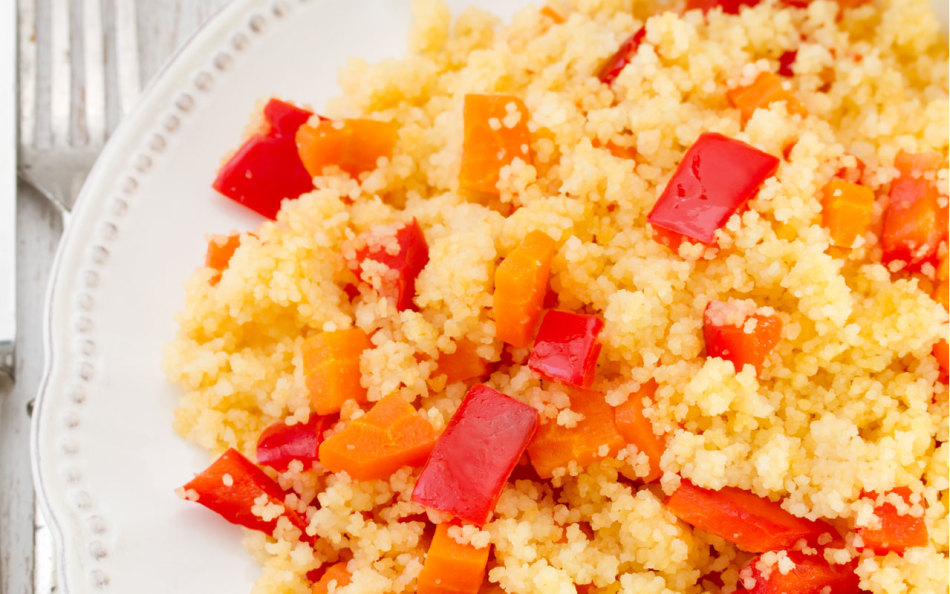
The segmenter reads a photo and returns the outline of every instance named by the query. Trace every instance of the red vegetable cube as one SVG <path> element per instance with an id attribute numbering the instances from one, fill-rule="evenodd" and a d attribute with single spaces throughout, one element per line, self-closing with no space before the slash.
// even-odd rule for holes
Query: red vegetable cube
<path id="1" fill-rule="evenodd" d="M 416 278 L 429 260 L 428 249 L 423 232 L 414 218 L 410 223 L 398 224 L 376 229 L 360 235 L 344 247 L 344 256 L 350 269 L 365 283 L 371 286 L 379 295 L 392 301 L 400 311 L 413 308 Z"/>
<path id="2" fill-rule="evenodd" d="M 903 553 L 906 548 L 926 546 L 929 542 L 927 527 L 922 515 L 911 515 L 911 490 L 906 487 L 898 487 L 881 497 L 874 493 L 869 496 L 880 501 L 873 511 L 881 522 L 880 528 L 859 528 L 857 532 L 861 537 L 865 546 L 873 550 L 879 555 L 885 555 L 889 552 Z"/>
<path id="3" fill-rule="evenodd" d="M 545 314 L 540 325 L 527 365 L 546 379 L 585 389 L 591 385 L 597 360 L 602 346 L 597 342 L 597 337 L 603 327 L 603 321 L 596 316 L 571 313 L 559 310 L 549 310 Z"/>
<path id="4" fill-rule="evenodd" d="M 598 78 L 604 83 L 609 84 L 615 79 L 635 55 L 640 44 L 645 37 L 646 33 L 645 27 L 642 27 L 623 42 L 620 47 L 602 66 L 598 74 Z"/>
<path id="5" fill-rule="evenodd" d="M 721 7 L 723 13 L 728 14 L 737 15 L 742 6 L 756 6 L 761 0 L 687 0 L 686 7 L 687 10 L 698 9 L 702 10 L 704 13 L 717 7 Z"/>
<path id="6" fill-rule="evenodd" d="M 856 594 L 860 592 L 858 576 L 854 572 L 855 566 L 853 562 L 845 564 L 831 564 L 824 557 L 820 550 L 817 554 L 807 555 L 798 551 L 786 551 L 787 557 L 795 566 L 782 574 L 781 562 L 765 563 L 761 555 L 752 559 L 747 567 L 740 574 L 740 586 L 744 586 L 747 580 L 751 586 L 738 591 L 741 593 L 754 594 L 818 594 L 822 592 L 837 594 Z"/>
<path id="7" fill-rule="evenodd" d="M 881 236 L 884 262 L 902 261 L 913 268 L 935 257 L 940 242 L 947 238 L 948 228 L 947 197 L 941 197 L 932 176 L 939 167 L 941 159 L 938 154 L 910 154 L 901 152 L 894 163 L 901 175 L 891 183 L 888 202 L 882 217 L 883 225 Z"/>
<path id="8" fill-rule="evenodd" d="M 422 505 L 451 514 L 461 520 L 480 525 L 488 521 L 495 503 L 503 487 L 536 431 L 539 423 L 539 415 L 535 409 L 489 387 L 477 385 L 470 389 L 437 442 L 413 490 L 412 500 Z"/>
<path id="9" fill-rule="evenodd" d="M 275 219 L 283 198 L 294 198 L 313 189 L 312 178 L 303 165 L 298 154 L 295 139 L 296 129 L 310 117 L 313 113 L 272 98 L 263 110 L 269 126 L 268 130 L 249 139 L 219 171 L 212 187 L 229 198 L 271 219 Z"/>
<path id="10" fill-rule="evenodd" d="M 809 520 L 795 516 L 786 511 L 777 503 L 738 488 L 726 487 L 717 491 L 701 488 L 683 479 L 680 486 L 665 502 L 666 507 L 681 520 L 695 527 L 730 541 L 743 550 L 754 553 L 792 547 L 801 538 L 814 545 L 822 534 L 836 535 L 834 529 L 825 522 Z"/>
<path id="11" fill-rule="evenodd" d="M 797 56 L 797 50 L 790 50 L 783 53 L 779 58 L 778 74 L 786 77 L 790 77 L 794 76 L 793 66 Z"/>
<path id="12" fill-rule="evenodd" d="M 688 150 L 648 216 L 651 226 L 706 244 L 713 244 L 715 232 L 756 193 L 763 182 L 775 173 L 779 162 L 777 158 L 739 141 L 714 133 L 703 133 Z"/>
<path id="13" fill-rule="evenodd" d="M 336 415 L 318 415 L 312 413 L 307 422 L 289 425 L 283 421 L 279 421 L 267 427 L 258 438 L 256 454 L 258 463 L 282 471 L 286 470 L 292 461 L 297 460 L 303 463 L 305 469 L 309 468 L 311 464 L 319 459 L 318 451 L 323 439 L 323 434 L 337 419 Z"/>
<path id="14" fill-rule="evenodd" d="M 251 511 L 258 497 L 266 496 L 267 503 L 284 506 L 285 493 L 275 481 L 232 447 L 220 456 L 214 463 L 179 490 L 179 495 L 188 500 L 194 501 L 217 513 L 232 523 L 273 535 L 279 518 L 265 520 Z M 296 511 L 285 507 L 283 515 L 294 526 L 301 530 L 303 540 L 312 540 L 306 533 L 307 519 Z"/>
<path id="15" fill-rule="evenodd" d="M 746 364 L 753 365 L 760 374 L 765 360 L 780 340 L 782 324 L 780 319 L 768 308 L 756 308 L 754 303 L 748 300 L 724 302 L 713 300 L 706 307 L 703 320 L 703 331 L 708 356 L 721 358 L 732 362 L 738 373 Z"/>

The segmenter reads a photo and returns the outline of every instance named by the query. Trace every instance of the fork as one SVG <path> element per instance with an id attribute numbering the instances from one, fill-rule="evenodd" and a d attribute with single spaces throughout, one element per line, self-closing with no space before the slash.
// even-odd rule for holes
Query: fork
<path id="1" fill-rule="evenodd" d="M 135 8 L 134 0 L 19 0 L 19 75 L 20 101 L 18 174 L 48 198 L 66 221 L 82 184 L 110 133 L 138 95 L 140 86 Z"/>

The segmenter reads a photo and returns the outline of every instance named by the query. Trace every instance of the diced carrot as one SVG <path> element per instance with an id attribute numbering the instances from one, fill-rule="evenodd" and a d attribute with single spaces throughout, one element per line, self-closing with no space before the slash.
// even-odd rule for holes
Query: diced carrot
<path id="1" fill-rule="evenodd" d="M 823 225 L 828 229 L 833 244 L 838 247 L 847 248 L 852 247 L 857 237 L 862 236 L 867 230 L 871 222 L 874 200 L 874 194 L 871 188 L 839 179 L 834 179 L 823 187 L 822 211 Z"/>
<path id="2" fill-rule="evenodd" d="M 945 383 L 950 373 L 950 347 L 947 340 L 941 340 L 933 346 L 933 354 L 937 360 L 941 370 L 941 378 Z"/>
<path id="3" fill-rule="evenodd" d="M 950 279 L 950 256 L 944 256 L 940 261 L 936 269 L 935 274 L 935 278 L 938 280 L 946 280 Z"/>
<path id="4" fill-rule="evenodd" d="M 372 345 L 366 333 L 358 327 L 344 330 L 321 332 L 305 338 L 302 349 L 302 361 L 304 378 L 310 395 L 312 408 L 319 416 L 338 412 L 345 401 L 351 398 L 359 402 L 366 402 L 366 391 L 361 385 L 360 354 Z"/>
<path id="5" fill-rule="evenodd" d="M 555 9 L 549 5 L 545 5 L 540 9 L 540 13 L 550 19 L 557 24 L 562 24 L 565 20 L 563 16 Z"/>
<path id="6" fill-rule="evenodd" d="M 813 521 L 795 516 L 786 511 L 777 503 L 738 488 L 726 487 L 716 491 L 698 487 L 684 479 L 678 488 L 665 502 L 666 507 L 681 520 L 695 527 L 725 539 L 747 552 L 761 552 L 790 547 L 801 539 L 813 545 L 825 533 L 833 536 L 837 534 L 832 527 L 823 521 Z"/>
<path id="7" fill-rule="evenodd" d="M 477 594 L 483 582 L 490 550 L 490 546 L 479 548 L 458 543 L 448 534 L 449 524 L 442 523 L 437 526 L 426 556 L 423 568 L 418 577 L 417 594 Z"/>
<path id="8" fill-rule="evenodd" d="M 860 528 L 856 531 L 861 537 L 865 546 L 873 550 L 879 555 L 885 555 L 889 552 L 903 553 L 906 548 L 927 546 L 929 540 L 927 528 L 923 517 L 900 513 L 893 503 L 886 500 L 896 494 L 905 504 L 910 505 L 911 490 L 906 487 L 898 487 L 889 492 L 885 497 L 883 503 L 875 507 L 874 513 L 881 521 L 881 527 L 873 529 L 869 528 Z M 878 499 L 877 494 L 872 493 L 867 495 L 873 499 Z"/>
<path id="9" fill-rule="evenodd" d="M 325 167 L 335 165 L 355 178 L 361 173 L 375 169 L 381 157 L 391 158 L 397 140 L 399 128 L 398 123 L 364 119 L 345 119 L 341 121 L 320 120 L 316 126 L 304 125 L 299 128 L 296 134 L 296 141 L 300 158 L 308 172 L 315 177 L 321 175 Z"/>
<path id="10" fill-rule="evenodd" d="M 651 381 L 641 386 L 640 390 L 630 395 L 627 401 L 615 408 L 615 423 L 618 431 L 627 443 L 635 445 L 639 451 L 643 452 L 648 456 L 650 469 L 649 474 L 644 477 L 638 477 L 632 471 L 632 467 L 621 470 L 624 475 L 633 480 L 641 479 L 645 482 L 651 482 L 659 479 L 662 474 L 659 464 L 661 456 L 665 450 L 665 438 L 654 433 L 652 424 L 643 414 L 643 400 L 647 398 L 652 399 L 656 389 L 656 383 Z"/>
<path id="11" fill-rule="evenodd" d="M 941 242 L 947 237 L 948 225 L 946 197 L 941 197 L 933 179 L 926 178 L 940 166 L 941 158 L 935 154 L 912 154 L 900 152 L 894 163 L 901 175 L 891 183 L 888 203 L 882 216 L 883 224 L 881 236 L 882 258 L 885 263 L 900 261 L 915 268 L 934 257 Z"/>
<path id="12" fill-rule="evenodd" d="M 714 300 L 709 303 L 704 313 L 703 329 L 707 355 L 711 357 L 719 357 L 732 362 L 738 373 L 747 364 L 753 365 L 760 375 L 765 360 L 780 340 L 782 324 L 778 316 L 758 310 L 743 311 L 745 302 L 723 302 Z"/>
<path id="13" fill-rule="evenodd" d="M 609 455 L 615 454 L 626 443 L 615 424 L 613 410 L 606 402 L 603 395 L 596 392 L 577 390 L 569 393 L 571 412 L 583 414 L 583 418 L 572 427 L 567 427 L 559 424 L 553 419 L 544 422 L 539 428 L 527 451 L 532 464 L 540 477 L 544 479 L 552 477 L 555 469 L 567 467 L 570 462 L 575 462 L 579 468 L 583 468 Z"/>
<path id="14" fill-rule="evenodd" d="M 464 338 L 456 342 L 456 352 L 449 354 L 441 353 L 437 361 L 436 375 L 441 374 L 446 375 L 446 384 L 485 377 L 489 370 L 488 363 L 479 357 L 474 343 Z"/>
<path id="15" fill-rule="evenodd" d="M 347 561 L 341 561 L 330 566 L 316 582 L 312 585 L 311 594 L 327 594 L 331 592 L 331 583 L 335 583 L 334 591 L 349 584 L 352 576 L 347 568 Z"/>
<path id="16" fill-rule="evenodd" d="M 781 79 L 771 72 L 761 72 L 751 85 L 734 89 L 728 91 L 727 95 L 733 106 L 739 109 L 744 120 L 750 118 L 756 109 L 765 108 L 774 101 L 785 101 L 787 111 L 791 114 L 807 115 L 807 111 L 793 94 L 783 88 Z"/>
<path id="17" fill-rule="evenodd" d="M 606 148 L 614 157 L 636 160 L 637 152 L 634 146 L 622 146 L 610 141 L 603 143 L 597 141 L 592 144 L 596 147 Z"/>
<path id="18" fill-rule="evenodd" d="M 238 232 L 227 235 L 214 234 L 208 238 L 208 242 L 205 260 L 205 266 L 216 271 L 214 275 L 209 279 L 210 284 L 214 285 L 218 283 L 221 277 L 222 272 L 227 268 L 231 258 L 241 242 L 241 236 Z"/>
<path id="19" fill-rule="evenodd" d="M 498 195 L 497 185 L 501 168 L 511 163 L 516 157 L 530 164 L 533 160 L 530 144 L 531 136 L 528 127 L 528 111 L 521 99 L 510 95 L 494 94 L 468 94 L 464 100 L 464 135 L 459 184 L 462 189 L 493 195 Z"/>
<path id="20" fill-rule="evenodd" d="M 533 231 L 526 236 L 521 245 L 511 251 L 508 255 L 498 266 L 495 273 L 495 286 L 493 298 L 493 308 L 496 325 L 496 337 L 515 347 L 526 347 L 530 345 L 541 313 L 548 284 L 550 264 L 557 247 L 553 239 L 539 231 Z"/>
<path id="21" fill-rule="evenodd" d="M 397 394 L 390 394 L 379 401 L 363 416 L 352 420 L 339 432 L 323 441 L 319 449 L 320 463 L 332 472 L 346 472 L 356 480 L 367 480 L 384 479 L 403 466 L 419 466 L 423 464 L 434 446 L 438 436 L 428 421 L 417 414 L 414 407 Z"/>

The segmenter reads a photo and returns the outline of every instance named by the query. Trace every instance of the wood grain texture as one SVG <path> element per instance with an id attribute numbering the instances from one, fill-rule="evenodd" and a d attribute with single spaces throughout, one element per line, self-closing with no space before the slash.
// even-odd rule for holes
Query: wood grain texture
<path id="1" fill-rule="evenodd" d="M 57 243 L 62 232 L 62 224 L 56 211 L 32 189 L 21 183 L 18 188 L 17 298 L 18 302 L 17 375 L 16 384 L 0 378 L 0 594 L 51 594 L 57 590 L 52 561 L 49 534 L 41 522 L 38 531 L 34 512 L 35 504 L 29 458 L 30 405 L 39 387 L 43 365 L 43 345 L 42 326 L 46 287 Z M 147 83 L 161 68 L 165 62 L 226 0 L 131 0 L 137 9 L 138 61 L 141 83 Z M 50 3 L 46 0 L 35 0 L 40 14 L 38 20 L 49 17 Z M 109 127 L 113 128 L 119 116 L 116 105 L 109 112 Z M 116 60 L 115 50 L 107 44 L 104 61 Z M 108 14 L 114 0 L 101 0 L 104 14 Z M 19 0 L 21 6 L 34 0 Z M 106 18 L 106 27 L 113 22 Z"/>

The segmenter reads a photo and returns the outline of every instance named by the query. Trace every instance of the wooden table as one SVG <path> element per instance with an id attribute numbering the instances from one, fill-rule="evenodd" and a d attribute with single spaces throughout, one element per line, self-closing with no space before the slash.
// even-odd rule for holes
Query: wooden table
<path id="1" fill-rule="evenodd" d="M 22 183 L 18 186 L 18 258 L 17 293 L 18 305 L 17 374 L 15 384 L 0 375 L 0 594 L 51 594 L 56 588 L 51 542 L 41 518 L 36 517 L 29 453 L 30 409 L 41 380 L 43 365 L 42 319 L 44 314 L 45 293 L 51 265 L 62 229 L 60 217 L 43 198 Z M 140 73 L 144 84 L 158 71 L 165 62 L 225 0 L 141 0 L 135 2 L 137 10 Z M 17 0 L 22 4 L 36 2 L 39 13 L 50 10 L 48 1 Z"/>

